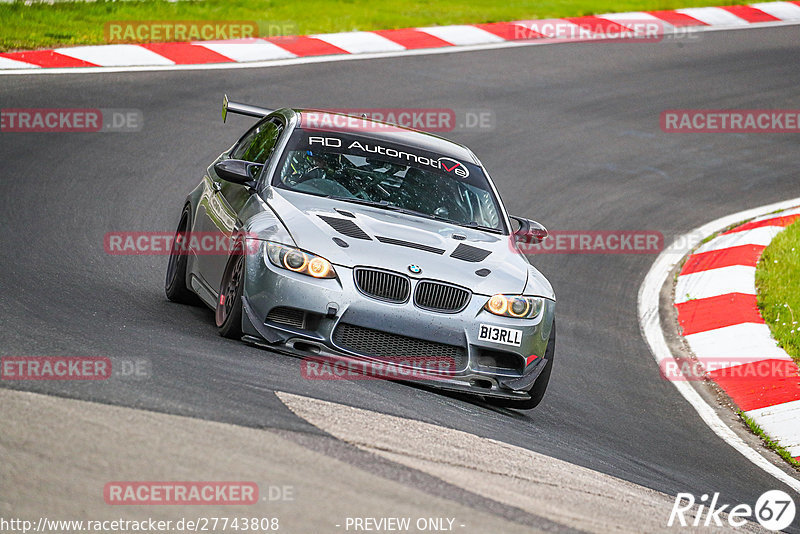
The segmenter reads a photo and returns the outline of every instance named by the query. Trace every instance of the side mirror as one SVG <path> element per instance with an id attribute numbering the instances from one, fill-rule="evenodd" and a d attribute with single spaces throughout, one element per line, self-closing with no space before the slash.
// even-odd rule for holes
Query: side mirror
<path id="1" fill-rule="evenodd" d="M 226 181 L 255 188 L 257 174 L 264 165 L 235 159 L 228 159 L 219 162 L 214 165 L 214 169 L 217 175 L 222 179 Z"/>
<path id="2" fill-rule="evenodd" d="M 549 234 L 546 228 L 538 222 L 520 217 L 510 216 L 511 219 L 518 223 L 519 227 L 513 234 L 516 242 L 520 244 L 540 244 Z"/>

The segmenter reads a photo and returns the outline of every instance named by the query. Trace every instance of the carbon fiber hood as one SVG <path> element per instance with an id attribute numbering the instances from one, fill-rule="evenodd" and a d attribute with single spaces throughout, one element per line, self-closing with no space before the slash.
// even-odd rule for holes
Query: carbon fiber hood
<path id="1" fill-rule="evenodd" d="M 413 277 L 440 280 L 467 287 L 477 294 L 489 295 L 500 293 L 540 295 L 554 300 L 552 288 L 545 278 L 520 254 L 511 248 L 508 236 L 490 233 L 382 209 L 272 188 L 266 199 L 269 206 L 281 220 L 298 247 L 326 258 L 334 264 L 348 267 L 371 266 L 399 272 Z M 421 268 L 420 274 L 412 274 L 409 269 L 412 264 Z M 477 273 L 485 270 L 491 271 L 483 276 Z"/>

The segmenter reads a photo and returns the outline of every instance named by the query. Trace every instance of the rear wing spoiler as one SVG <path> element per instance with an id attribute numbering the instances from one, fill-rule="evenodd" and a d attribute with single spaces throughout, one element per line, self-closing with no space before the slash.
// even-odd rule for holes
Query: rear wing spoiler
<path id="1" fill-rule="evenodd" d="M 261 119 L 274 111 L 270 109 L 229 101 L 228 96 L 224 94 L 222 110 L 222 114 L 223 122 L 225 122 L 227 117 L 228 112 L 254 117 Z"/>

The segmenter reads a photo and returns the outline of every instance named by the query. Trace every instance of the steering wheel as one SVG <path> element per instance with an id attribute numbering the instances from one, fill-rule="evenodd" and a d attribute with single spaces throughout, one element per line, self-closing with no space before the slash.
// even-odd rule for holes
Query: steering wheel
<path id="1" fill-rule="evenodd" d="M 295 184 L 299 184 L 312 179 L 322 179 L 326 178 L 326 171 L 322 167 L 316 166 L 306 171 L 300 176 L 294 180 Z"/>

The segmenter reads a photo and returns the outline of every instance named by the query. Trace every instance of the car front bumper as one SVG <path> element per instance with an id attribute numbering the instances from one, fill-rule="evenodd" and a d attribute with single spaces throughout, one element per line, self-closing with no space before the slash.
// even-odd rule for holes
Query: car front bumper
<path id="1" fill-rule="evenodd" d="M 343 328 L 375 335 L 374 339 L 410 343 L 423 352 L 426 348 L 454 350 L 453 364 L 443 369 L 427 369 L 425 375 L 401 376 L 398 380 L 408 380 L 439 388 L 487 396 L 523 400 L 546 364 L 544 358 L 554 318 L 555 302 L 546 298 L 541 313 L 533 319 L 519 319 L 496 316 L 482 309 L 490 296 L 474 294 L 464 309 L 457 313 L 440 313 L 417 308 L 412 299 L 402 304 L 388 303 L 362 294 L 356 287 L 352 269 L 336 265 L 337 279 L 316 279 L 274 267 L 258 254 L 248 257 L 243 302 L 243 329 L 245 341 L 302 357 L 318 357 L 384 363 L 388 360 L 358 346 L 344 345 L 336 329 Z M 522 331 L 521 341 L 518 346 L 478 339 L 481 324 Z M 271 315 L 275 309 L 295 311 L 295 320 L 289 320 Z M 390 360 L 400 368 L 408 366 L 402 359 L 406 354 L 401 352 Z M 411 276 L 413 293 L 417 278 Z M 413 340 L 428 344 L 419 348 Z M 412 367 L 418 361 L 412 357 Z"/>

